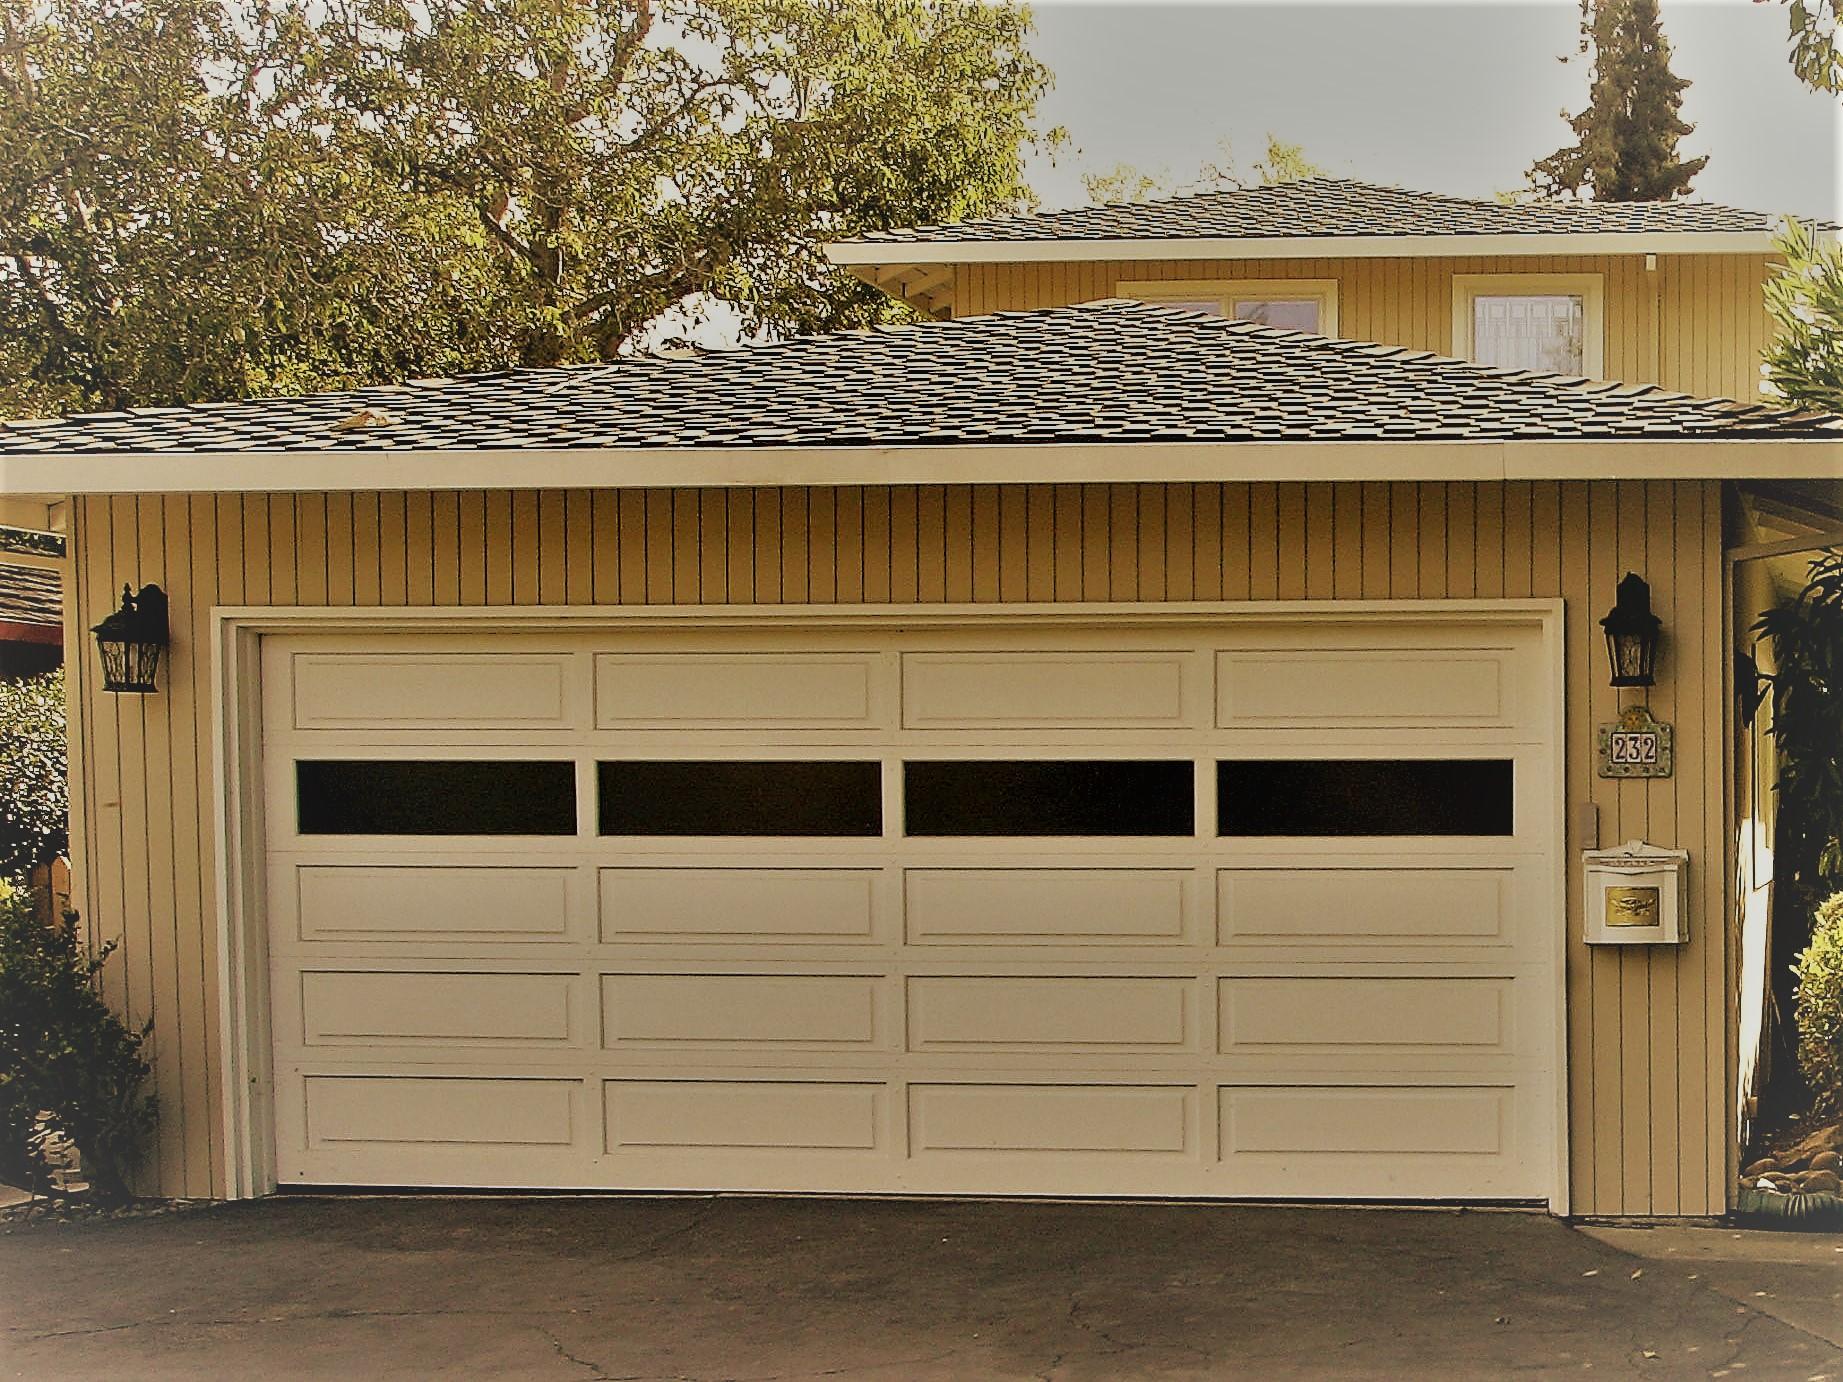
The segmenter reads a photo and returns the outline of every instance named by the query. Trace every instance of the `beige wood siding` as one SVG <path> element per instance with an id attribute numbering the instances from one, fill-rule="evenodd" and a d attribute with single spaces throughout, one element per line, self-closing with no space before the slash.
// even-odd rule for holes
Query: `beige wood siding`
<path id="1" fill-rule="evenodd" d="M 73 721 L 89 746 L 74 781 L 80 899 L 98 936 L 123 941 L 108 971 L 109 996 L 135 1020 L 153 1017 L 157 1088 L 166 1110 L 147 1187 L 178 1196 L 223 1193 L 212 818 L 209 612 L 214 605 L 450 606 L 530 604 L 1266 600 L 1558 596 L 1568 601 L 1569 856 L 1582 846 L 1581 804 L 1596 804 L 1607 844 L 1635 835 L 1693 851 L 1690 943 L 1679 949 L 1586 950 L 1572 915 L 1568 957 L 1572 1190 L 1577 1214 L 1718 1214 L 1730 1180 L 1721 771 L 1720 507 L 1714 483 L 1507 483 L 1094 485 L 86 498 L 75 503 L 70 619 Z M 1592 726 L 1616 713 L 1596 624 L 1625 568 L 1646 573 L 1668 638 L 1653 710 L 1677 724 L 1679 775 L 1660 782 L 1605 782 L 1592 775 Z M 101 694 L 88 628 L 113 606 L 122 583 L 154 580 L 171 593 L 175 644 L 163 694 L 140 699 Z"/>
<path id="2" fill-rule="evenodd" d="M 1758 393 L 1760 359 L 1770 334 L 1762 290 L 1770 260 L 1762 255 L 1659 256 L 1656 271 L 1646 271 L 1642 255 L 1393 259 L 1326 259 L 1215 261 L 1122 261 L 958 266 L 954 304 L 956 315 L 1047 307 L 1116 296 L 1121 283 L 1167 280 L 1228 280 L 1331 279 L 1339 284 L 1339 336 L 1452 354 L 1453 350 L 1453 277 L 1459 274 L 1601 274 L 1604 282 L 1605 374 L 1611 379 L 1649 383 L 1700 396 L 1753 399 Z"/>

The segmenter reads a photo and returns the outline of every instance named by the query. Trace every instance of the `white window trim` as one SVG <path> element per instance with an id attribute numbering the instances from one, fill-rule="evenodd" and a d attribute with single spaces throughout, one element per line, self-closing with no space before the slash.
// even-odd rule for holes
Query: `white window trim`
<path id="1" fill-rule="evenodd" d="M 1453 323 L 1453 355 L 1470 361 L 1476 358 L 1474 337 L 1475 299 L 1481 296 L 1521 296 L 1576 295 L 1583 300 L 1583 375 L 1590 378 L 1604 378 L 1604 277 L 1599 274 L 1455 274 L 1452 280 Z"/>
<path id="2" fill-rule="evenodd" d="M 1338 279 L 1225 279 L 1121 281 L 1116 284 L 1116 296 L 1150 303 L 1212 300 L 1220 303 L 1225 317 L 1233 317 L 1236 303 L 1248 300 L 1310 301 L 1317 304 L 1319 311 L 1319 335 L 1330 337 L 1338 336 Z"/>

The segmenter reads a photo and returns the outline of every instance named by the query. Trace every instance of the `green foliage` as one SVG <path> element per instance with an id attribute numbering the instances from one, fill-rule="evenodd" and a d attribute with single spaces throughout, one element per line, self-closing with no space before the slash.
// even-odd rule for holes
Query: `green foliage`
<path id="1" fill-rule="evenodd" d="M 1799 78 L 1814 89 L 1834 93 L 1843 92 L 1843 50 L 1839 50 L 1839 33 L 1843 23 L 1843 8 L 1838 0 L 1782 0 L 1788 8 L 1793 68 Z"/>
<path id="2" fill-rule="evenodd" d="M 1265 154 L 1252 165 L 1260 183 L 1266 185 L 1297 181 L 1324 175 L 1327 170 L 1309 160 L 1302 145 L 1284 141 L 1269 132 Z"/>
<path id="3" fill-rule="evenodd" d="M 111 943 L 92 956 L 85 951 L 72 913 L 54 925 L 37 919 L 28 893 L 0 882 L 0 1178 L 40 1192 L 50 1187 L 45 1144 L 52 1135 L 67 1136 L 79 1151 L 94 1194 L 106 1204 L 131 1198 L 127 1179 L 143 1153 L 157 1117 L 156 1100 L 141 1093 L 151 1069 L 142 1054 L 152 1023 L 132 1032 L 110 1010 L 98 991 L 97 979 L 114 948 Z"/>
<path id="4" fill-rule="evenodd" d="M 67 749 L 64 676 L 61 669 L 43 675 L 19 679 L 0 679 L 0 878 L 22 875 L 33 867 L 64 852 L 68 841 Z"/>
<path id="5" fill-rule="evenodd" d="M 658 335 L 660 318 L 728 303 L 743 330 L 793 332 L 878 322 L 904 310 L 822 259 L 822 241 L 906 223 L 953 220 L 1027 205 L 1022 159 L 1039 142 L 1034 117 L 1051 76 L 1028 52 L 1029 14 L 1014 4 L 963 0 L 426 0 L 0 0 L 0 414 L 295 392 L 504 365 L 611 359 Z"/>
<path id="6" fill-rule="evenodd" d="M 1149 173 L 1123 161 L 1104 171 L 1083 173 L 1081 181 L 1092 204 L 1114 204 L 1145 201 L 1174 195 L 1276 184 L 1325 175 L 1325 169 L 1311 162 L 1300 145 L 1286 142 L 1269 132 L 1264 155 L 1247 170 L 1242 169 L 1228 140 L 1220 140 L 1216 157 L 1203 161 L 1194 177 L 1180 184 L 1164 168 Z"/>
<path id="7" fill-rule="evenodd" d="M 1763 358 L 1764 391 L 1795 405 L 1826 411 L 1843 412 L 1843 250 L 1832 244 L 1819 244 L 1806 224 L 1793 220 L 1785 224 L 1776 244 L 1784 261 L 1765 284 L 1765 300 L 1776 330 Z"/>
<path id="8" fill-rule="evenodd" d="M 1773 732 L 1779 756 L 1778 781 L 1779 802 L 1775 871 L 1782 884 L 1814 891 L 1843 880 L 1843 552 L 1830 552 L 1812 562 L 1809 583 L 1797 596 L 1760 615 L 1753 632 L 1771 639 L 1776 669 L 1770 680 L 1773 699 Z"/>
<path id="9" fill-rule="evenodd" d="M 1795 996 L 1799 1066 L 1820 1108 L 1843 1114 L 1843 892 L 1832 896 L 1817 909 L 1811 942 L 1798 958 L 1795 970 L 1797 981 Z"/>
<path id="10" fill-rule="evenodd" d="M 1096 205 L 1113 205 L 1149 201 L 1172 195 L 1173 187 L 1168 173 L 1162 169 L 1150 174 L 1132 164 L 1122 161 L 1105 170 L 1081 173 L 1081 181 L 1090 202 Z"/>
<path id="11" fill-rule="evenodd" d="M 1526 176 L 1542 195 L 1587 197 L 1602 202 L 1665 200 L 1686 195 L 1708 158 L 1679 159 L 1678 142 L 1695 128 L 1680 119 L 1682 95 L 1690 83 L 1670 70 L 1670 47 L 1663 33 L 1656 0 L 1581 0 L 1582 34 L 1578 54 L 1592 58 L 1588 107 L 1567 118 L 1577 141 L 1534 163 Z"/>

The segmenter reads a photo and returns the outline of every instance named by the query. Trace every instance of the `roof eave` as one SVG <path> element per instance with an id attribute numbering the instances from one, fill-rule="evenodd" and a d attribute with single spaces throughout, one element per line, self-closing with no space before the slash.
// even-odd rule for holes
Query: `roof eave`
<path id="1" fill-rule="evenodd" d="M 1781 438 L 1738 435 L 1719 439 L 1111 442 L 788 447 L 185 452 L 0 455 L 0 494 L 42 495 L 369 491 L 373 492 L 1092 482 L 1175 482 L 1607 479 L 1843 479 L 1843 437 Z"/>
<path id="2" fill-rule="evenodd" d="M 1768 254 L 1776 252 L 1775 235 L 1768 231 L 1698 232 L 1388 235 L 1083 239 L 1041 238 L 1015 240 L 855 240 L 828 243 L 822 248 L 833 265 L 911 271 L 928 265 L 1119 260 L 1156 261 L 1321 258 L 1425 258 L 1430 257 L 1651 254 L 1667 255 Z M 1837 232 L 1819 231 L 1819 241 L 1835 242 Z"/>

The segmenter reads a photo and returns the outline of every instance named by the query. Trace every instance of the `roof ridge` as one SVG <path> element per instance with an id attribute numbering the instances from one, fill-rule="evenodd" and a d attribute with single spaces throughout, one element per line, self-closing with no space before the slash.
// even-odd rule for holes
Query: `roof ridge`
<path id="1" fill-rule="evenodd" d="M 872 231 L 831 243 L 885 246 L 919 242 L 986 244 L 1123 240 L 1298 239 L 1353 237 L 1428 239 L 1474 236 L 1772 234 L 1784 215 L 1696 199 L 1607 202 L 1561 197 L 1496 197 L 1432 190 L 1327 173 L 1282 182 L 1210 186 L 1088 205 L 982 214 L 956 222 L 934 222 Z M 1815 216 L 1797 218 L 1829 233 L 1839 228 L 1831 222 Z"/>

